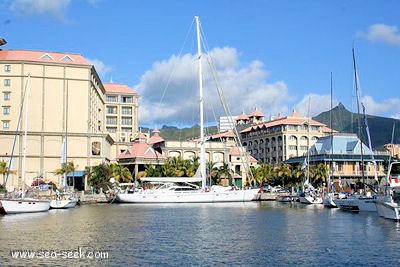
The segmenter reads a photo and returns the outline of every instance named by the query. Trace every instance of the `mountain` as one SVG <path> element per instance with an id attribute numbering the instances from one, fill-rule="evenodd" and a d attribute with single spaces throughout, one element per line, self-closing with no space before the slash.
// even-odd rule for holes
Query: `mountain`
<path id="1" fill-rule="evenodd" d="M 166 126 L 164 125 L 160 130 L 160 136 L 166 140 L 175 141 L 185 141 L 189 139 L 195 138 L 200 136 L 200 126 L 196 125 L 195 125 L 190 128 L 184 128 L 180 129 L 176 127 L 172 126 Z M 217 126 L 211 126 L 209 127 L 205 127 L 205 134 L 213 134 L 218 132 L 218 130 Z"/>
<path id="2" fill-rule="evenodd" d="M 371 138 L 371 141 L 373 150 L 382 150 L 384 144 L 391 143 L 392 137 L 393 126 L 395 123 L 395 133 L 393 143 L 400 143 L 400 134 L 395 134 L 400 131 L 400 120 L 390 118 L 368 115 L 366 115 L 368 125 Z M 347 133 L 353 133 L 358 134 L 359 129 L 358 126 L 358 113 L 353 113 L 347 110 L 342 103 L 340 103 L 330 111 L 326 111 L 313 118 L 315 120 L 325 124 L 330 128 L 331 122 L 331 115 L 332 117 L 332 128 L 340 132 Z M 363 142 L 368 145 L 368 141 L 365 123 L 364 115 L 360 113 L 360 120 L 363 134 L 362 137 Z"/>

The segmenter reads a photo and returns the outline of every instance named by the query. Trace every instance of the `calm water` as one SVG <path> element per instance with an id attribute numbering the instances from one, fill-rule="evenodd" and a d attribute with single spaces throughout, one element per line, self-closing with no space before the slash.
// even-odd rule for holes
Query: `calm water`
<path id="1" fill-rule="evenodd" d="M 316 206 L 307 206 L 299 203 L 255 202 L 256 203 L 149 205 L 119 205 L 115 204 L 85 205 L 71 210 L 54 210 L 44 213 L 0 216 L 0 265 L 83 266 L 101 265 L 114 266 L 325 266 L 400 266 L 400 227 L 399 223 L 379 218 L 376 213 L 348 213 Z M 10 250 L 20 250 L 35 251 L 36 259 L 13 259 Z M 83 258 L 82 253 L 87 253 L 89 258 Z"/>

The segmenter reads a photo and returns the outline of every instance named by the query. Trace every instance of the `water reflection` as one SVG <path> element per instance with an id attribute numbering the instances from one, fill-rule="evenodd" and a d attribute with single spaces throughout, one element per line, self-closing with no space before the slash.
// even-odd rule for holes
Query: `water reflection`
<path id="1" fill-rule="evenodd" d="M 341 266 L 346 265 L 381 266 L 382 262 L 394 266 L 400 263 L 397 256 L 400 228 L 399 224 L 379 217 L 374 213 L 361 213 L 357 214 L 342 212 L 337 209 L 327 209 L 319 205 L 303 205 L 299 203 L 255 202 L 253 203 L 239 203 L 156 205 L 85 205 L 71 210 L 56 210 L 44 213 L 12 215 L 0 217 L 0 254 L 5 265 L 26 265 L 28 262 L 10 258 L 10 249 L 51 250 L 75 250 L 79 247 L 88 250 L 103 250 L 109 253 L 109 259 L 76 259 L 67 261 L 58 259 L 37 259 L 29 261 L 30 265 L 87 265 L 174 266 L 200 265 L 205 266 L 227 266 L 236 265 L 253 266 L 300 265 L 315 266 L 328 265 Z"/>

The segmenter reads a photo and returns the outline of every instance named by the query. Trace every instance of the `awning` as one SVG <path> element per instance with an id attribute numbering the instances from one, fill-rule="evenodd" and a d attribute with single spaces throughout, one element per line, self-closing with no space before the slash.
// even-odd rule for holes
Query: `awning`
<path id="1" fill-rule="evenodd" d="M 84 175 L 84 171 L 73 171 L 75 172 L 71 172 L 67 173 L 67 177 L 83 177 Z"/>

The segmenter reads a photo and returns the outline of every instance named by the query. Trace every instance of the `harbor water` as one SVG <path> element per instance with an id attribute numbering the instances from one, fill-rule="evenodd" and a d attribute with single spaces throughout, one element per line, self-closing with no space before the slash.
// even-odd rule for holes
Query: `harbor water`
<path id="1" fill-rule="evenodd" d="M 375 212 L 355 213 L 343 212 L 337 209 L 328 209 L 320 205 L 305 205 L 298 203 L 283 203 L 269 201 L 264 202 L 213 204 L 175 204 L 153 205 L 117 204 L 102 204 L 86 205 L 66 210 L 51 210 L 47 212 L 30 214 L 5 215 L 0 217 L 0 248 L 1 266 L 131 266 L 400 266 L 399 250 L 400 246 L 400 223 L 380 218 Z"/>

